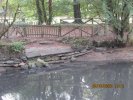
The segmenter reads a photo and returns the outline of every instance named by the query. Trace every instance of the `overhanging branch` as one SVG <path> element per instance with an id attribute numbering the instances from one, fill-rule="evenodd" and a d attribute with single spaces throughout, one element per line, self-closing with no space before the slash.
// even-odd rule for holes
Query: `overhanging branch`
<path id="1" fill-rule="evenodd" d="M 18 5 L 14 15 L 13 20 L 14 21 L 10 22 L 12 23 L 7 26 L 8 27 L 4 26 L 4 29 L 0 35 L 0 39 L 4 36 L 7 31 L 8 33 L 8 31 L 10 28 L 14 23 L 16 19 L 19 9 L 19 5 Z M 5 25 L 5 22 L 4 23 Z"/>

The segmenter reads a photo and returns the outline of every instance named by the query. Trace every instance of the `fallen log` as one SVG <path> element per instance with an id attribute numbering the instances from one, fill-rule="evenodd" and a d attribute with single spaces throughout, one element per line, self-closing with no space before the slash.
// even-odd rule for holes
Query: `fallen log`
<path id="1" fill-rule="evenodd" d="M 8 64 L 0 64 L 0 67 L 14 67 L 14 65 Z"/>
<path id="2" fill-rule="evenodd" d="M 66 60 L 59 60 L 57 61 L 53 61 L 47 62 L 50 64 L 58 64 L 66 62 Z"/>

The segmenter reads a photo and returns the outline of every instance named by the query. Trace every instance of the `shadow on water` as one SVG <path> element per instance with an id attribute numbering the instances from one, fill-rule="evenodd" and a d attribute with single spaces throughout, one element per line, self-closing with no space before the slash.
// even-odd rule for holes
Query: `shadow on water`
<path id="1" fill-rule="evenodd" d="M 83 64 L 74 64 L 79 67 L 77 67 L 59 71 L 45 72 L 43 74 L 29 75 L 25 76 L 21 74 L 16 74 L 12 76 L 2 77 L 0 77 L 0 100 L 132 100 L 133 96 L 133 70 L 132 63 L 128 63 L 122 62 L 120 63 L 108 63 L 101 65 L 96 65 L 93 67 L 89 67 L 92 66 L 88 63 L 86 63 L 86 66 L 82 67 Z M 124 88 L 113 88 L 92 88 L 93 83 L 100 84 L 124 84 Z"/>

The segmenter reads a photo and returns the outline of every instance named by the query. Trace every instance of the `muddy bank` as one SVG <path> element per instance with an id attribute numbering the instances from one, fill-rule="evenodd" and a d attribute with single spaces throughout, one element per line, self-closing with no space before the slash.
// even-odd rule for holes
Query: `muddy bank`
<path id="1" fill-rule="evenodd" d="M 60 65 L 63 66 L 65 67 L 66 65 L 72 68 L 73 66 L 72 64 L 75 62 L 79 62 L 78 64 L 83 66 L 85 64 L 82 62 L 87 62 L 93 65 L 97 64 L 96 63 L 100 64 L 99 63 L 117 62 L 129 62 L 127 63 L 133 62 L 133 49 L 132 47 L 128 48 L 130 47 L 126 48 L 114 49 L 98 48 L 94 48 L 89 50 L 85 50 L 81 52 L 76 52 L 64 54 L 59 54 L 51 56 L 44 57 L 40 58 L 38 57 L 34 59 L 30 60 L 28 59 L 24 56 L 19 57 L 19 58 L 4 60 L 4 63 L 1 59 L 0 62 L 0 73 L 6 72 L 8 70 L 17 70 L 15 71 L 22 70 L 20 71 L 24 70 L 30 73 L 36 73 L 36 71 L 40 71 L 44 69 L 46 70 L 44 71 L 51 70 L 61 69 L 64 67 L 59 67 Z M 60 64 L 65 64 L 63 65 Z"/>
<path id="2" fill-rule="evenodd" d="M 109 49 L 105 51 L 99 51 L 101 52 L 93 51 L 93 52 L 77 58 L 77 61 L 133 61 L 133 47 L 127 47 L 125 48 L 121 48 L 113 49 Z"/>
<path id="3" fill-rule="evenodd" d="M 1 42 L 0 40 L 0 73 L 5 72 L 7 70 L 11 70 L 16 68 L 16 69 L 21 66 L 19 65 L 23 62 L 27 61 L 27 58 L 26 57 L 23 49 L 19 43 L 20 42 L 13 42 L 15 43 L 11 42 L 12 43 L 8 42 Z"/>

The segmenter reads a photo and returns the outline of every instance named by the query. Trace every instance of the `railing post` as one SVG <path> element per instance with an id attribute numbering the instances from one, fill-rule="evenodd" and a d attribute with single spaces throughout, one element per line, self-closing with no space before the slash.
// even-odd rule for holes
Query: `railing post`
<path id="1" fill-rule="evenodd" d="M 27 37 L 27 33 L 26 28 L 28 26 L 24 26 L 23 24 L 23 27 L 24 37 Z"/>
<path id="2" fill-rule="evenodd" d="M 61 37 L 61 25 L 59 25 L 58 28 L 58 37 Z"/>

